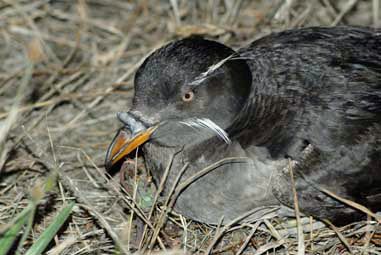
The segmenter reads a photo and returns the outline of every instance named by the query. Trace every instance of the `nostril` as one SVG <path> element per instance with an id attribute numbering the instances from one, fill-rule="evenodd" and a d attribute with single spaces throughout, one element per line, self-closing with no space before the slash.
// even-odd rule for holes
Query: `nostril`
<path id="1" fill-rule="evenodd" d="M 160 121 L 160 111 L 159 109 L 155 109 L 153 113 L 148 111 L 144 111 L 130 110 L 127 112 L 128 115 L 142 123 L 145 127 L 148 127 L 153 126 L 159 123 Z"/>
<path id="2" fill-rule="evenodd" d="M 136 118 L 132 115 L 127 112 L 118 112 L 117 114 L 117 118 L 125 125 L 130 129 L 133 134 L 134 134 L 146 129 L 145 125 L 138 119 Z"/>

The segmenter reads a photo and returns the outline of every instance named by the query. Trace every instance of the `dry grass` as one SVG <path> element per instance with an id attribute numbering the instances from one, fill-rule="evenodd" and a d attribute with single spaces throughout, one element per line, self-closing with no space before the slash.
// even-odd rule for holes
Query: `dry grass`
<path id="1" fill-rule="evenodd" d="M 373 222 L 360 222 L 338 229 L 320 224 L 311 219 L 301 218 L 297 225 L 291 220 L 275 218 L 262 219 L 248 224 L 233 224 L 216 228 L 193 222 L 171 212 L 170 207 L 155 206 L 150 210 L 155 190 L 140 160 L 125 164 L 125 171 L 112 177 L 105 176 L 103 162 L 106 148 L 118 126 L 115 116 L 116 111 L 128 109 L 133 92 L 132 76 L 146 54 L 168 41 L 195 33 L 204 35 L 235 47 L 239 47 L 267 33 L 293 27 L 344 24 L 374 26 L 380 26 L 380 4 L 378 0 L 308 0 L 240 1 L 227 0 L 193 1 L 181 0 L 143 1 L 103 0 L 54 1 L 0 0 L 0 115 L 1 126 L 0 135 L 0 224 L 5 226 L 29 203 L 31 187 L 53 173 L 59 175 L 57 187 L 44 198 L 38 209 L 31 234 L 21 246 L 24 252 L 48 225 L 56 211 L 66 201 L 76 200 L 75 210 L 70 219 L 48 248 L 50 254 L 110 254 L 139 251 L 162 251 L 166 254 L 199 253 L 246 254 L 296 254 L 301 247 L 309 254 L 381 254 L 381 228 Z M 304 231 L 302 245 L 296 229 L 296 225 Z M 140 243 L 135 234 L 145 232 L 145 239 Z M 126 179 L 121 185 L 119 178 Z M 163 205 L 165 200 L 157 199 Z"/>

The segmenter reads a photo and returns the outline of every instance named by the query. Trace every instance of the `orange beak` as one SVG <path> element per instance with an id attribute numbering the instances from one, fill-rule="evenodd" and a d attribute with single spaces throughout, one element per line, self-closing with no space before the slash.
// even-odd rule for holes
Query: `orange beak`
<path id="1" fill-rule="evenodd" d="M 156 130 L 157 126 L 154 126 L 142 131 L 141 131 L 136 134 L 131 138 L 128 134 L 123 128 L 119 130 L 111 143 L 108 148 L 106 155 L 105 164 L 106 170 L 109 170 L 118 162 L 145 142 L 149 140 L 154 131 Z"/>

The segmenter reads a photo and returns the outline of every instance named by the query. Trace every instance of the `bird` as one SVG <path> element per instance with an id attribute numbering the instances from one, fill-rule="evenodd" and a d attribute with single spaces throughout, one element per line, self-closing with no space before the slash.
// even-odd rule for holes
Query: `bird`
<path id="1" fill-rule="evenodd" d="M 132 107 L 116 114 L 123 125 L 107 149 L 105 164 L 106 169 L 111 169 L 137 148 L 141 147 L 146 166 L 150 171 L 156 184 L 163 182 L 162 195 L 173 193 L 173 189 L 181 186 L 173 206 L 174 210 L 194 220 L 209 224 L 225 223 L 240 218 L 254 219 L 274 210 L 285 215 L 298 204 L 300 213 L 341 225 L 365 218 L 365 212 L 345 201 L 350 201 L 372 212 L 381 211 L 381 30 L 375 28 L 344 26 L 331 27 L 311 27 L 287 30 L 269 34 L 241 48 L 235 50 L 219 42 L 193 36 L 173 41 L 156 50 L 146 58 L 135 74 Z"/>

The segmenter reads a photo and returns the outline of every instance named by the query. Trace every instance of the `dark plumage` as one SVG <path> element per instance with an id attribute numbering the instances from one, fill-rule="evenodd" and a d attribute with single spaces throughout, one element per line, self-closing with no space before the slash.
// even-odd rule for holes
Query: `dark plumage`
<path id="1" fill-rule="evenodd" d="M 236 52 L 220 43 L 193 37 L 170 43 L 150 55 L 136 73 L 135 82 L 135 95 L 132 109 L 127 113 L 120 114 L 120 118 L 137 137 L 146 136 L 137 143 L 133 140 L 128 142 L 122 133 L 111 144 L 106 160 L 108 168 L 134 148 L 147 140 L 143 147 L 145 160 L 156 182 L 160 180 L 172 154 L 180 151 L 175 157 L 165 187 L 167 193 L 184 163 L 191 163 L 180 180 L 185 180 L 202 169 L 224 158 L 231 157 L 242 157 L 232 162 L 225 162 L 217 166 L 214 170 L 195 181 L 181 193 L 175 205 L 176 210 L 193 219 L 216 224 L 223 214 L 226 220 L 230 220 L 254 208 L 293 206 L 293 198 L 288 170 L 289 158 L 293 161 L 296 186 L 301 212 L 342 224 L 359 218 L 364 215 L 322 192 L 322 188 L 375 210 L 381 210 L 381 30 L 349 27 L 320 28 L 316 27 L 293 30 L 272 34 L 256 41 Z M 198 122 L 194 118 L 208 118 L 228 133 L 231 143 L 226 143 L 214 132 L 197 131 L 188 124 Z M 225 59 L 222 65 L 206 73 L 209 67 Z M 126 143 L 135 145 L 127 149 L 123 147 Z M 149 128 L 148 134 L 141 130 Z"/>

